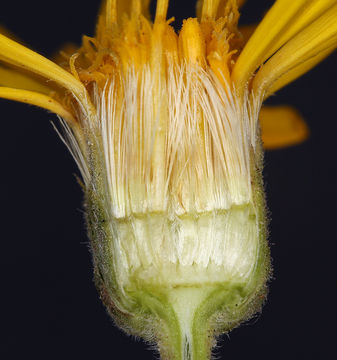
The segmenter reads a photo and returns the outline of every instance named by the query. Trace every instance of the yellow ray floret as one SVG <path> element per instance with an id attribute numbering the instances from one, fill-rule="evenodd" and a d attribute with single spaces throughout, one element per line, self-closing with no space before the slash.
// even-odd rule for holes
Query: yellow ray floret
<path id="1" fill-rule="evenodd" d="M 82 83 L 76 80 L 75 77 L 51 61 L 20 44 L 0 34 L 0 60 L 7 63 L 23 68 L 55 82 L 69 90 L 75 94 L 80 98 L 86 97 L 86 90 Z"/>
<path id="2" fill-rule="evenodd" d="M 48 94 L 52 91 L 51 88 L 34 78 L 22 72 L 21 72 L 14 68 L 10 68 L 0 65 L 0 86 L 10 87 L 15 88 L 29 90 L 34 91 L 39 93 Z"/>
<path id="3" fill-rule="evenodd" d="M 306 140 L 309 135 L 309 129 L 302 117 L 296 110 L 288 106 L 276 106 L 274 107 L 266 106 L 261 109 L 259 118 L 263 145 L 266 150 L 274 150 L 298 144 Z"/>
<path id="4" fill-rule="evenodd" d="M 285 86 L 298 78 L 309 71 L 327 57 L 335 50 L 336 46 L 334 45 L 324 51 L 321 51 L 318 55 L 314 56 L 308 60 L 303 63 L 299 63 L 298 65 L 294 67 L 272 83 L 268 89 L 265 94 L 265 99 L 279 90 Z"/>
<path id="5" fill-rule="evenodd" d="M 0 86 L 0 98 L 4 98 L 6 99 L 13 100 L 29 104 L 35 105 L 53 112 L 53 113 L 57 114 L 71 124 L 73 124 L 75 121 L 71 113 L 70 113 L 59 103 L 55 100 L 49 96 L 30 91 L 5 87 Z"/>
<path id="6" fill-rule="evenodd" d="M 337 45 L 337 3 L 321 16 L 314 22 L 293 38 L 286 44 L 269 60 L 261 67 L 253 81 L 253 89 L 256 92 L 268 92 L 270 87 L 275 81 L 280 79 L 284 75 L 296 68 L 296 72 L 301 75 L 303 67 L 306 71 L 308 60 L 311 64 L 314 58 L 321 60 L 322 55 L 328 55 Z"/>
<path id="7" fill-rule="evenodd" d="M 318 1 L 308 0 L 278 0 L 266 15 L 255 31 L 242 51 L 234 68 L 232 76 L 238 90 L 242 92 L 250 78 L 254 75 L 255 71 L 271 56 L 280 48 L 289 41 L 298 33 L 302 32 L 306 33 L 306 28 L 318 21 L 321 26 L 322 24 L 321 18 L 334 17 L 334 24 L 330 25 L 334 28 L 336 27 L 336 16 L 334 8 L 337 0 L 322 0 Z M 324 37 L 320 37 L 320 29 L 316 32 L 319 42 L 324 41 Z"/>

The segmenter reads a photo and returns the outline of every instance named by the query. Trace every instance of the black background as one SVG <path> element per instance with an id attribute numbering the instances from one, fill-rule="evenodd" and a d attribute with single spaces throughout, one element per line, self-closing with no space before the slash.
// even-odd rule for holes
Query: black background
<path id="1" fill-rule="evenodd" d="M 92 267 L 82 213 L 82 194 L 74 176 L 77 172 L 74 162 L 52 128 L 49 120 L 56 120 L 54 116 L 31 106 L 0 100 L 1 148 L 1 190 L 0 315 L 0 359 L 134 359 L 153 359 L 157 356 L 147 350 L 148 345 L 127 337 L 114 326 L 99 299 L 92 280 Z M 261 315 L 223 338 L 216 352 L 217 358 L 234 360 L 249 359 L 267 360 L 335 359 L 336 285 L 336 198 L 337 68 L 337 52 L 311 72 L 281 91 L 267 102 L 274 104 L 290 104 L 299 109 L 311 127 L 311 138 L 304 144 L 279 151 L 267 152 L 265 158 L 265 179 L 268 205 L 271 212 L 270 239 L 274 271 L 274 278 L 270 285 L 270 295 Z M 67 41 L 79 43 L 82 34 L 93 34 L 99 1 L 32 1 L 7 1 L 1 3 L 0 23 L 6 26 L 33 48 L 49 57 Z M 250 0 L 243 10 L 242 21 L 248 23 L 259 21 L 263 12 L 274 2 Z M 169 16 L 176 15 L 178 27 L 183 17 L 193 16 L 194 1 L 176 1 L 170 5 Z"/>

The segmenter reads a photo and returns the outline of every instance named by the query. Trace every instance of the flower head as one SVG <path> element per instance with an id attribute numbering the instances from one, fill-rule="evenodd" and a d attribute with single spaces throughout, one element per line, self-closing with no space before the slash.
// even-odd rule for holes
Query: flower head
<path id="1" fill-rule="evenodd" d="M 262 102 L 269 96 L 307 71 L 337 48 L 337 0 L 278 0 L 249 38 L 238 28 L 240 0 L 204 0 L 197 3 L 197 18 L 186 18 L 178 34 L 171 25 L 173 19 L 166 19 L 168 0 L 158 0 L 154 21 L 150 20 L 147 0 L 120 1 L 108 0 L 102 4 L 95 37 L 84 37 L 80 49 L 64 49 L 59 65 L 0 34 L 0 97 L 34 104 L 58 114 L 64 127 L 63 138 L 79 167 L 84 183 L 88 230 L 93 252 L 96 282 L 106 306 L 119 325 L 127 331 L 158 342 L 162 356 L 169 358 L 208 358 L 213 341 L 211 335 L 230 330 L 258 310 L 264 298 L 269 271 L 269 254 L 266 239 L 266 220 L 262 179 L 262 156 L 261 127 L 265 146 L 272 148 L 297 142 L 307 137 L 307 130 L 297 115 L 288 108 L 261 110 Z"/>

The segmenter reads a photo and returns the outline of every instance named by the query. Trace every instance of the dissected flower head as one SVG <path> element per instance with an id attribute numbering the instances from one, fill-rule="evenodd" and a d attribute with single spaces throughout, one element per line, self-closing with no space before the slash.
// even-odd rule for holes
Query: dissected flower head
<path id="1" fill-rule="evenodd" d="M 278 0 L 253 32 L 238 28 L 240 0 L 198 0 L 197 17 L 185 19 L 178 34 L 172 26 L 173 19 L 167 19 L 168 0 L 158 0 L 154 20 L 149 16 L 149 0 L 108 0 L 102 3 L 95 37 L 84 36 L 81 48 L 67 46 L 55 63 L 0 34 L 0 97 L 34 104 L 58 114 L 64 127 L 63 138 L 79 167 L 84 184 L 88 230 L 92 245 L 96 282 L 104 302 L 116 322 L 126 331 L 157 342 L 162 356 L 171 359 L 204 359 L 209 357 L 214 335 L 230 330 L 259 310 L 265 296 L 269 269 L 269 254 L 266 238 L 266 220 L 262 179 L 263 148 L 261 134 L 265 147 L 270 148 L 296 143 L 306 138 L 308 131 L 298 114 L 287 107 L 273 109 L 260 107 L 266 98 L 307 71 L 331 53 L 337 46 L 337 0 Z"/>

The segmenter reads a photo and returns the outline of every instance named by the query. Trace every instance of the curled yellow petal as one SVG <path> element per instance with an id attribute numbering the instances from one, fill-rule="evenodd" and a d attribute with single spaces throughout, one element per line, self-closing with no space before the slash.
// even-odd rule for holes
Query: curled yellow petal
<path id="1" fill-rule="evenodd" d="M 74 93 L 80 100 L 86 97 L 86 90 L 83 84 L 77 80 L 76 80 L 74 76 L 51 61 L 24 46 L 19 44 L 3 35 L 0 34 L 0 60 L 19 67 L 37 74 L 50 80 L 52 80 Z"/>
<path id="2" fill-rule="evenodd" d="M 234 67 L 232 77 L 238 91 L 242 93 L 248 81 L 259 67 L 272 55 L 295 35 L 317 19 L 325 12 L 329 12 L 332 6 L 336 4 L 336 0 L 278 0 L 267 13 L 246 45 L 239 57 Z"/>
<path id="3" fill-rule="evenodd" d="M 71 125 L 76 123 L 72 115 L 58 102 L 49 96 L 42 94 L 30 91 L 20 89 L 16 89 L 5 87 L 0 87 L 0 98 L 4 98 L 10 100 L 12 100 L 34 105 L 48 110 L 58 115 L 67 121 Z"/>
<path id="4" fill-rule="evenodd" d="M 276 81 L 289 72 L 296 78 L 298 73 L 300 75 L 307 69 L 317 64 L 317 62 L 329 54 L 333 49 L 337 47 L 337 4 L 332 7 L 315 21 L 287 43 L 273 56 L 265 63 L 257 73 L 253 81 L 253 92 L 262 92 L 270 93 L 270 88 Z"/>
<path id="5" fill-rule="evenodd" d="M 259 119 L 260 123 L 263 145 L 266 150 L 271 150 L 278 149 L 298 144 L 306 140 L 309 135 L 309 129 L 302 117 L 294 108 L 287 106 L 277 106 L 273 107 L 269 106 L 264 106 L 261 110 Z"/>

